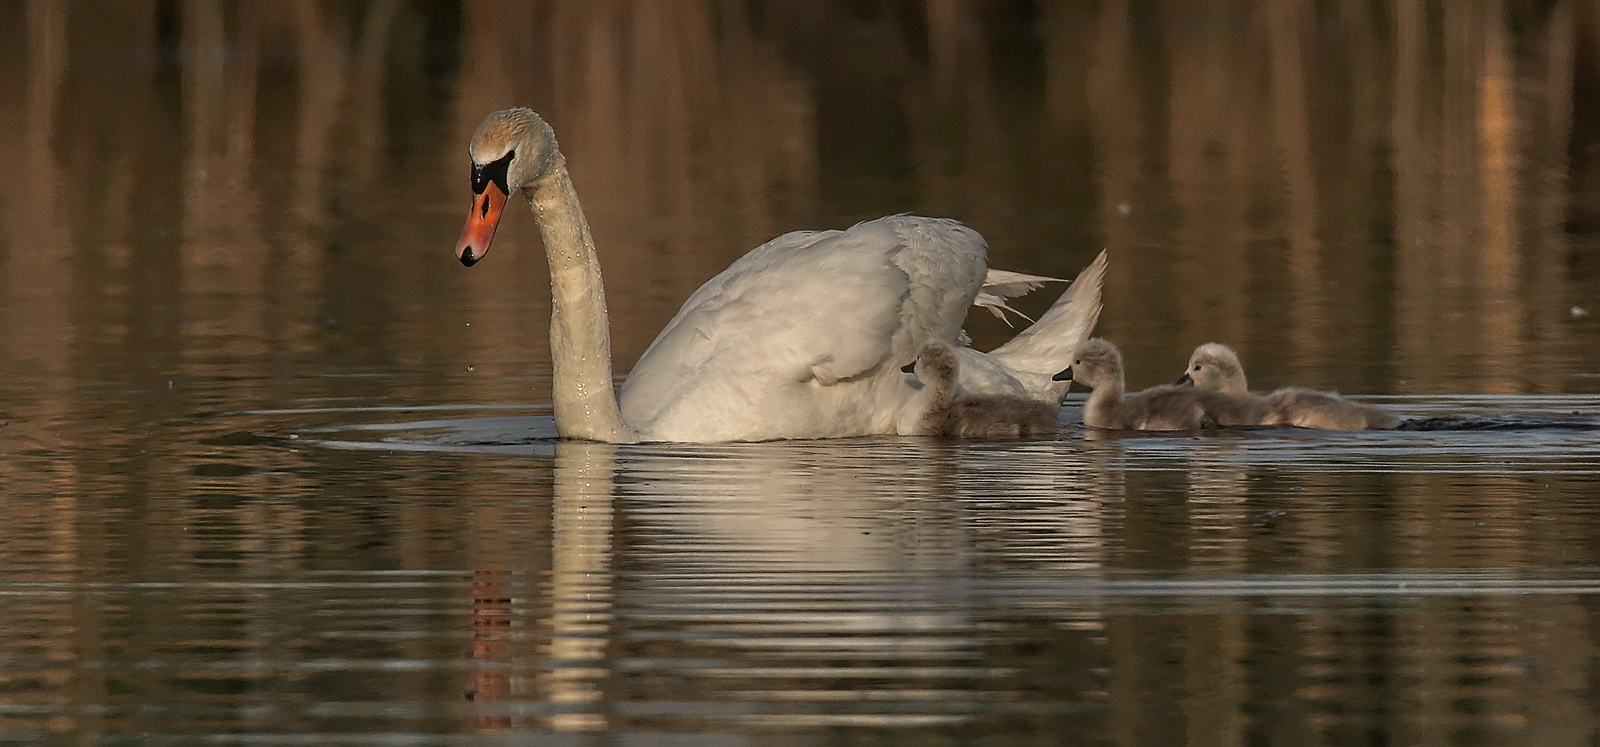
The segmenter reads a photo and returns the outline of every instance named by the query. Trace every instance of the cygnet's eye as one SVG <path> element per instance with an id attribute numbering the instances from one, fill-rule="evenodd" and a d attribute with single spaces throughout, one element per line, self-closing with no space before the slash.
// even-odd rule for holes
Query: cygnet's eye
<path id="1" fill-rule="evenodd" d="M 1074 365 L 1081 365 L 1082 361 L 1081 359 L 1078 359 L 1074 361 Z"/>
<path id="2" fill-rule="evenodd" d="M 1195 364 L 1194 369 L 1195 371 L 1199 371 L 1203 368 L 1201 364 Z"/>

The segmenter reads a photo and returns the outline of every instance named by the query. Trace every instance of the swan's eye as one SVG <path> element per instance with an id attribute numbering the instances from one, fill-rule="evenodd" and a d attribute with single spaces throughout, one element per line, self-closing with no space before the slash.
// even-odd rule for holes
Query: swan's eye
<path id="1" fill-rule="evenodd" d="M 514 149 L 499 159 L 490 163 L 481 165 L 472 164 L 472 187 L 474 194 L 482 194 L 489 184 L 493 183 L 500 188 L 503 194 L 510 196 L 510 190 L 507 182 L 509 165 L 516 155 Z"/>
<path id="2" fill-rule="evenodd" d="M 1202 365 L 1200 364 L 1196 364 L 1193 370 L 1198 371 L 1202 370 Z"/>

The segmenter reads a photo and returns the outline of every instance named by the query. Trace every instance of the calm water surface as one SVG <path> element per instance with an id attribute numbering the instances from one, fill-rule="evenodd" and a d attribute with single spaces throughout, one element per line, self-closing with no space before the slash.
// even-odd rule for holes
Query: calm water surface
<path id="1" fill-rule="evenodd" d="M 511 208 L 489 259 L 467 271 L 450 254 L 468 197 L 464 140 L 486 111 L 532 104 L 557 126 L 605 264 L 619 372 L 626 370 L 687 295 L 744 250 L 779 232 L 908 211 L 960 218 L 989 236 L 996 266 L 1070 276 L 1104 247 L 1112 253 L 1101 329 L 1127 350 L 1134 387 L 1173 380 L 1193 345 L 1215 338 L 1238 346 L 1260 388 L 1292 383 L 1342 389 L 1408 417 L 1501 418 L 1499 426 L 1600 418 L 1600 32 L 1588 3 L 952 2 L 281 2 L 0 2 L 0 741 L 52 744 L 1120 744 L 1593 744 L 1600 731 L 1600 431 L 1557 426 L 1330 435 L 1281 429 L 1128 438 L 1083 432 L 1073 397 L 1056 440 L 998 445 L 899 439 L 703 446 L 558 443 L 549 414 L 548 279 L 531 219 Z M 980 348 L 1005 339 L 1006 327 L 981 314 L 968 325 Z"/>

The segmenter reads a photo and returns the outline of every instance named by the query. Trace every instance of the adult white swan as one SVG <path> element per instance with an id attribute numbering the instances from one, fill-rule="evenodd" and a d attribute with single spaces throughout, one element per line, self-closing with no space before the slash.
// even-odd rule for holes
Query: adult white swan
<path id="1" fill-rule="evenodd" d="M 977 233 L 952 220 L 893 215 L 842 230 L 786 233 L 754 249 L 697 289 L 640 358 L 617 397 L 613 392 L 607 312 L 596 249 L 553 132 L 533 111 L 517 108 L 489 114 L 471 140 L 473 203 L 456 252 L 467 267 L 483 259 L 509 196 L 519 190 L 529 199 L 547 251 L 552 288 L 551 342 L 554 413 L 562 437 L 609 442 L 660 441 L 707 442 L 840 437 L 917 432 L 929 402 L 913 375 L 901 371 L 927 342 L 957 342 L 969 306 L 1005 307 L 1005 298 L 1032 290 L 1047 278 L 986 269 L 986 244 Z M 979 353 L 959 344 L 962 391 L 1058 398 L 1065 390 L 1051 380 L 1098 319 L 1103 254 L 1036 323 L 994 352 Z"/>

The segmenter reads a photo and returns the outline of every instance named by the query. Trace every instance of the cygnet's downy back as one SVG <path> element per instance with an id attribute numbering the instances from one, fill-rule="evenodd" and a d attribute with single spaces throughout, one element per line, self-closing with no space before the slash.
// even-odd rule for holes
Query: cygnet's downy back
<path id="1" fill-rule="evenodd" d="M 1059 405 L 1015 396 L 965 394 L 956 396 L 960 367 L 955 350 L 947 343 L 930 343 L 921 349 L 912 370 L 928 390 L 929 405 L 922 421 L 922 432 L 928 435 L 980 439 L 1006 439 L 1050 437 L 1056 433 Z"/>
<path id="2" fill-rule="evenodd" d="M 1402 422 L 1400 418 L 1376 407 L 1348 400 L 1333 392 L 1326 392 L 1294 387 L 1284 387 L 1262 398 L 1266 408 L 1265 423 L 1288 425 L 1301 428 L 1327 430 L 1389 430 L 1399 427 Z"/>

